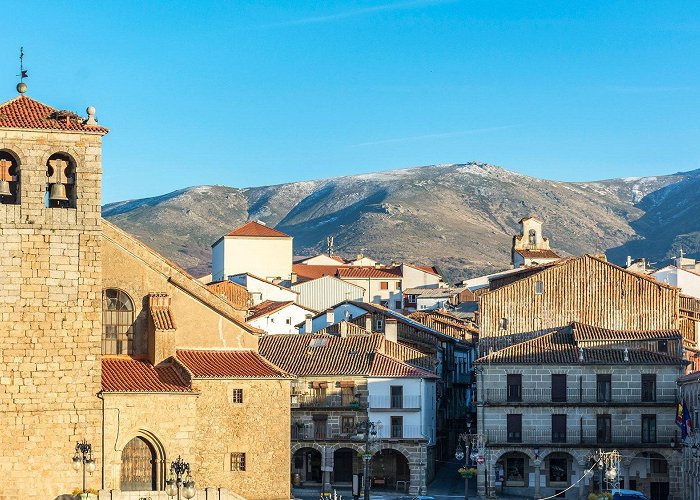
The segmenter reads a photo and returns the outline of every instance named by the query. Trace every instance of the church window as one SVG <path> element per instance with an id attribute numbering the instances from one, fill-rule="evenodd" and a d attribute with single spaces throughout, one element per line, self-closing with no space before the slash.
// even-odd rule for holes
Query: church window
<path id="1" fill-rule="evenodd" d="M 103 321 L 102 354 L 132 354 L 134 311 L 133 303 L 127 294 L 121 290 L 113 289 L 106 289 L 103 293 Z"/>
<path id="2" fill-rule="evenodd" d="M 528 239 L 529 237 L 529 245 L 536 246 L 537 244 L 537 235 L 535 230 L 534 229 L 530 229 L 529 232 Z"/>
<path id="3" fill-rule="evenodd" d="M 12 154 L 7 151 L 0 151 L 0 204 L 19 204 L 19 174 L 18 163 Z"/>
<path id="4" fill-rule="evenodd" d="M 233 403 L 242 404 L 243 402 L 243 389 L 241 388 L 236 388 L 232 390 L 232 401 Z"/>
<path id="5" fill-rule="evenodd" d="M 51 156 L 47 162 L 47 168 L 46 173 L 47 177 L 46 204 L 46 208 L 76 208 L 76 170 L 74 161 L 68 155 L 61 153 L 56 153 Z"/>

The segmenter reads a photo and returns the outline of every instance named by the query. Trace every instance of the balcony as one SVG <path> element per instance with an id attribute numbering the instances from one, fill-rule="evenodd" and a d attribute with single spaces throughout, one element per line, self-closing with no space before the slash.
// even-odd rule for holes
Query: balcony
<path id="1" fill-rule="evenodd" d="M 636 432 L 631 432 L 613 429 L 609 440 L 605 439 L 599 439 L 596 429 L 567 428 L 566 433 L 553 434 L 551 429 L 528 429 L 521 431 L 519 440 L 517 434 L 509 434 L 506 429 L 491 429 L 486 432 L 489 445 L 528 445 L 537 446 L 541 445 L 562 446 L 591 446 L 612 447 L 616 446 L 637 447 L 668 447 L 672 439 L 676 439 L 676 433 L 675 429 L 668 427 L 656 431 L 656 439 L 643 442 L 641 428 Z"/>
<path id="2" fill-rule="evenodd" d="M 386 395 L 371 395 L 369 398 L 369 408 L 372 410 L 420 410 L 421 406 L 421 395 L 415 395 L 392 396 Z"/>
<path id="3" fill-rule="evenodd" d="M 337 427 L 326 424 L 327 425 L 307 425 L 303 427 L 291 425 L 291 439 L 294 441 L 363 441 L 365 436 L 356 434 L 354 430 L 346 432 L 339 431 Z M 397 425 L 395 426 L 378 426 L 376 435 L 372 436 L 372 439 L 397 440 L 428 440 L 433 433 L 432 429 L 423 427 L 419 425 Z"/>
<path id="4" fill-rule="evenodd" d="M 293 394 L 291 398 L 291 408 L 303 408 L 307 407 L 316 408 L 350 408 L 359 410 L 361 406 L 357 399 L 354 398 L 344 397 L 340 394 L 329 395 L 325 396 L 317 396 L 306 394 Z"/>
<path id="5" fill-rule="evenodd" d="M 561 393 L 553 398 L 551 389 L 547 388 L 534 389 L 522 388 L 520 398 L 509 397 L 507 389 L 486 389 L 479 399 L 486 404 L 543 404 L 562 403 L 574 405 L 582 404 L 615 405 L 620 404 L 650 406 L 658 405 L 675 404 L 677 400 L 675 389 L 656 390 L 654 401 L 642 401 L 642 389 L 617 389 L 613 388 L 612 395 L 609 399 L 599 398 L 596 388 L 567 388 L 565 397 Z"/>
<path id="6" fill-rule="evenodd" d="M 428 440 L 433 433 L 431 428 L 429 428 L 419 425 L 390 425 L 386 426 L 379 426 L 377 429 L 377 433 L 376 438 L 381 439 L 404 439 L 419 440 L 421 439 Z"/>

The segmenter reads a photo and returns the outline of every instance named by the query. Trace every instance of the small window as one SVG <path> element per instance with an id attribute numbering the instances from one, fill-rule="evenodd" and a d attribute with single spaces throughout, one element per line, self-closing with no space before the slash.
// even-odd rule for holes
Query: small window
<path id="1" fill-rule="evenodd" d="M 557 443 L 565 443 L 567 438 L 567 414 L 553 414 L 551 418 L 552 438 L 552 442 Z"/>
<path id="2" fill-rule="evenodd" d="M 246 453 L 238 452 L 234 452 L 230 454 L 231 458 L 231 471 L 246 471 Z"/>
<path id="3" fill-rule="evenodd" d="M 409 295 L 408 294 L 406 298 L 407 302 L 415 304 L 416 300 L 416 295 L 412 294 Z"/>
<path id="4" fill-rule="evenodd" d="M 641 426 L 641 443 L 656 443 L 657 439 L 656 432 L 656 415 L 642 415 Z"/>
<path id="5" fill-rule="evenodd" d="M 401 290 L 401 288 L 402 282 L 400 281 L 396 281 L 395 284 L 395 290 Z"/>
<path id="6" fill-rule="evenodd" d="M 501 319 L 501 329 L 503 330 L 507 330 L 508 326 L 508 319 L 504 317 L 502 318 Z"/>
<path id="7" fill-rule="evenodd" d="M 544 284 L 543 286 L 543 281 L 539 280 L 535 282 L 535 294 L 537 295 L 541 295 L 543 294 Z"/>
<path id="8" fill-rule="evenodd" d="M 389 288 L 389 282 L 385 281 L 381 281 L 383 282 L 380 282 L 380 289 L 383 290 L 388 290 Z"/>
<path id="9" fill-rule="evenodd" d="M 103 311 L 102 354 L 133 354 L 133 336 L 134 308 L 133 303 L 126 293 L 117 289 L 107 289 L 103 291 Z"/>
<path id="10" fill-rule="evenodd" d="M 383 320 L 379 319 L 375 321 L 375 330 L 379 332 L 383 331 L 384 327 L 384 323 Z"/>
<path id="11" fill-rule="evenodd" d="M 551 377 L 552 390 L 551 395 L 552 402 L 567 402 L 567 374 L 552 374 Z"/>
<path id="12" fill-rule="evenodd" d="M 597 402 L 611 402 L 612 398 L 611 375 L 609 374 L 597 374 Z"/>
<path id="13" fill-rule="evenodd" d="M 522 442 L 522 414 L 508 414 L 507 417 L 507 442 L 515 442 L 517 443 Z"/>
<path id="14" fill-rule="evenodd" d="M 232 390 L 232 403 L 242 404 L 243 402 L 243 389 L 241 388 L 236 388 Z"/>
<path id="15" fill-rule="evenodd" d="M 666 340 L 659 340 L 657 350 L 658 348 L 658 352 L 664 353 L 668 353 L 668 341 Z"/>
<path id="16" fill-rule="evenodd" d="M 395 308 L 397 309 L 401 309 L 402 307 L 402 301 L 400 300 L 396 300 L 395 303 Z"/>
<path id="17" fill-rule="evenodd" d="M 403 408 L 403 386 L 390 386 L 390 408 Z"/>
<path id="18" fill-rule="evenodd" d="M 287 318 L 286 320 L 286 324 L 291 325 L 291 318 Z"/>
<path id="19" fill-rule="evenodd" d="M 355 416 L 342 416 L 341 425 L 341 432 L 344 434 L 353 434 L 355 431 Z"/>
<path id="20" fill-rule="evenodd" d="M 391 438 L 403 438 L 403 416 L 391 416 L 390 421 L 391 419 Z"/>
<path id="21" fill-rule="evenodd" d="M 610 443 L 612 440 L 611 414 L 600 414 L 596 416 L 597 432 L 597 443 Z"/>
<path id="22" fill-rule="evenodd" d="M 518 374 L 508 374 L 507 377 L 507 402 L 522 402 L 522 375 Z"/>

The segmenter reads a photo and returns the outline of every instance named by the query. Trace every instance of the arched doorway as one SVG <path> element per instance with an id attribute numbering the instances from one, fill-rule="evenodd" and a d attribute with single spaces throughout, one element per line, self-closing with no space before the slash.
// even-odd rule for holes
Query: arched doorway
<path id="1" fill-rule="evenodd" d="M 121 470 L 120 489 L 123 491 L 152 491 L 158 489 L 158 479 L 157 468 L 158 462 L 156 453 L 154 447 L 144 439 L 140 437 L 136 437 L 129 441 L 122 451 L 121 458 L 122 459 Z"/>
<path id="2" fill-rule="evenodd" d="M 529 489 L 529 474 L 534 471 L 531 466 L 529 457 L 525 453 L 519 452 L 507 452 L 500 457 L 497 461 L 496 470 L 496 477 L 503 477 L 502 483 L 504 492 L 517 495 L 532 495 Z"/>
<path id="3" fill-rule="evenodd" d="M 374 487 L 383 487 L 387 488 L 392 487 L 399 481 L 407 482 L 410 481 L 410 470 L 408 460 L 401 452 L 393 449 L 383 449 L 374 454 L 370 463 L 370 472 L 372 483 Z"/>
<path id="4" fill-rule="evenodd" d="M 635 489 L 644 493 L 652 500 L 668 500 L 670 491 L 669 468 L 667 459 L 662 454 L 651 452 L 644 452 L 639 454 L 631 461 L 629 469 L 629 480 L 625 479 L 625 487 L 631 489 Z"/>
<path id="5" fill-rule="evenodd" d="M 544 460 L 544 473 L 547 487 L 554 489 L 554 493 L 564 490 L 571 485 L 571 478 L 574 471 L 574 459 L 570 454 L 562 452 L 553 452 L 546 456 Z"/>
<path id="6" fill-rule="evenodd" d="M 357 453 L 355 450 L 348 448 L 341 448 L 334 451 L 333 473 L 333 483 L 352 483 L 353 467 Z"/>
<path id="7" fill-rule="evenodd" d="M 322 457 L 320 451 L 308 447 L 297 450 L 294 454 L 293 459 L 293 472 L 300 475 L 301 481 L 306 482 L 316 482 L 320 483 L 322 480 L 322 474 L 321 467 Z"/>

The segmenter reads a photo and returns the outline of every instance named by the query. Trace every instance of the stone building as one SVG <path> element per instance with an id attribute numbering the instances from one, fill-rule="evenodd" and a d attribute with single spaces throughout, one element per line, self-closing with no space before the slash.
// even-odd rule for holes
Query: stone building
<path id="1" fill-rule="evenodd" d="M 89 107 L 87 120 L 21 95 L 0 106 L 0 274 L 3 284 L 0 290 L 0 453 L 3 458 L 4 484 L 0 498 L 58 498 L 81 486 L 81 475 L 70 466 L 77 441 L 90 441 L 97 468 L 88 478 L 88 487 L 102 490 L 103 498 L 166 498 L 163 488 L 170 462 L 180 455 L 190 463 L 201 498 L 289 499 L 289 376 L 257 355 L 259 330 L 244 322 L 245 309 L 232 304 L 141 243 L 100 218 L 101 170 L 101 140 L 108 130 L 95 122 L 94 109 Z"/>
<path id="2" fill-rule="evenodd" d="M 682 497 L 686 500 L 700 500 L 700 432 L 696 429 L 700 422 L 700 372 L 693 372 L 678 379 L 679 393 L 679 401 L 683 401 L 686 407 L 692 423 L 685 440 L 681 439 L 677 441 L 677 448 L 681 456 L 681 482 L 680 486 Z"/>
<path id="3" fill-rule="evenodd" d="M 590 492 L 610 489 L 599 468 L 593 468 L 591 478 L 584 474 L 596 464 L 592 457 L 596 450 L 617 450 L 622 456 L 619 487 L 644 491 L 652 500 L 685 499 L 680 488 L 681 468 L 680 454 L 672 448 L 679 439 L 676 426 L 676 379 L 684 372 L 685 364 L 680 355 L 681 334 L 677 331 L 612 331 L 574 323 L 566 327 L 479 358 L 478 429 L 487 439 L 486 449 L 481 451 L 485 461 L 479 468 L 479 495 L 510 494 L 539 498 L 559 494 L 563 498 L 584 500 Z"/>
<path id="4" fill-rule="evenodd" d="M 371 455 L 370 480 L 373 488 L 402 489 L 413 494 L 425 493 L 427 484 L 434 476 L 434 463 L 436 402 L 434 364 L 418 351 L 387 340 L 380 334 L 357 333 L 349 335 L 272 335 L 260 339 L 260 353 L 267 359 L 297 377 L 292 386 L 291 473 L 305 484 L 316 484 L 328 491 L 333 487 L 350 485 L 354 474 L 363 474 L 362 453 L 366 453 L 364 436 L 359 434 L 358 424 L 370 421 L 377 427 L 367 450 Z"/>

